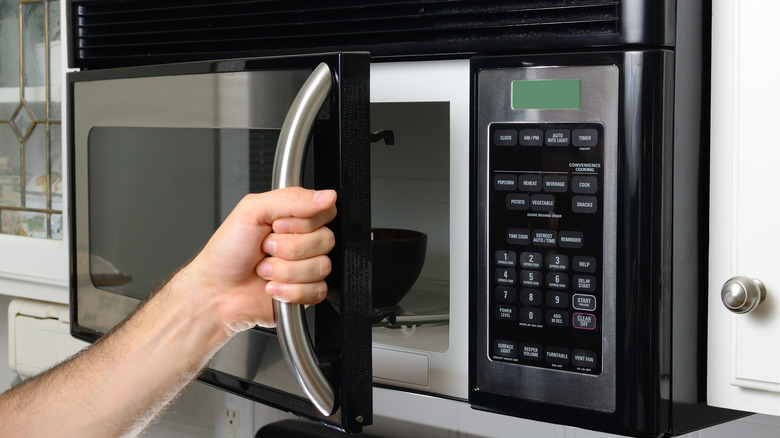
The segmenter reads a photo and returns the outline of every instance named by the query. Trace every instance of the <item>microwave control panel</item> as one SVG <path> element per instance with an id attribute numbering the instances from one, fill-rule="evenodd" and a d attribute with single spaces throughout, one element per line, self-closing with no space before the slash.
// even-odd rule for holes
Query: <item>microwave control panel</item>
<path id="1" fill-rule="evenodd" d="M 602 369 L 602 276 L 601 271 L 603 247 L 603 125 L 596 123 L 493 123 L 489 128 L 492 186 L 489 191 L 489 254 L 493 254 L 489 323 L 490 358 L 495 361 L 598 375 Z"/>
<path id="2" fill-rule="evenodd" d="M 499 63 L 471 64 L 476 83 L 475 140 L 477 201 L 474 205 L 476 257 L 475 299 L 472 377 L 474 389 L 484 393 L 608 412 L 615 410 L 616 378 L 616 277 L 615 273 L 616 229 L 619 68 L 615 65 L 561 65 L 555 57 L 556 64 L 511 67 Z"/>

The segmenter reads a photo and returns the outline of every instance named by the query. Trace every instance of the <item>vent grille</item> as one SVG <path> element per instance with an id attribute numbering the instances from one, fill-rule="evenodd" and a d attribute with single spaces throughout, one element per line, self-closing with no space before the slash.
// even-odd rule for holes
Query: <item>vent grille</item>
<path id="1" fill-rule="evenodd" d="M 201 59 L 220 54 L 269 54 L 340 50 L 371 50 L 372 54 L 382 56 L 416 55 L 503 50 L 533 46 L 534 41 L 585 36 L 618 34 L 620 22 L 620 0 L 482 0 L 450 0 L 365 2 L 354 0 L 321 1 L 267 0 L 220 1 L 216 0 L 192 0 L 185 2 L 153 0 L 97 1 L 91 0 L 73 0 L 71 19 L 76 62 L 90 62 L 125 59 L 125 63 L 138 63 L 129 60 L 140 58 L 178 59 L 182 58 Z"/>

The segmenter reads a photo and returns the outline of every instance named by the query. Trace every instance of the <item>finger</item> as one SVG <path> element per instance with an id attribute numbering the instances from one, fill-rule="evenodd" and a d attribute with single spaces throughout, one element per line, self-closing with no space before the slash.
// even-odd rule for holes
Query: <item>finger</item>
<path id="1" fill-rule="evenodd" d="M 262 243 L 262 250 L 267 254 L 280 258 L 288 260 L 301 260 L 329 253 L 335 245 L 335 238 L 333 232 L 324 226 L 309 233 L 303 234 L 269 234 Z"/>
<path id="2" fill-rule="evenodd" d="M 291 217 L 278 219 L 273 222 L 273 231 L 277 233 L 308 233 L 329 223 L 335 218 L 336 212 L 335 206 L 330 208 L 311 217 L 305 218 L 297 218 Z"/>
<path id="3" fill-rule="evenodd" d="M 312 304 L 316 304 L 323 300 L 327 294 L 327 285 L 325 281 L 318 281 L 320 282 L 291 284 L 274 282 L 269 282 L 266 286 L 266 293 L 270 296 L 282 302 L 307 305 Z"/>
<path id="4" fill-rule="evenodd" d="M 317 217 L 326 218 L 331 215 L 335 216 L 335 210 L 336 192 L 332 190 L 324 190 L 316 191 L 295 187 L 289 187 L 268 192 L 246 195 L 238 205 L 241 217 L 245 220 L 256 225 L 269 225 L 278 219 L 285 218 L 310 218 Z"/>
<path id="5" fill-rule="evenodd" d="M 262 262 L 258 264 L 257 271 L 258 275 L 266 280 L 281 283 L 311 283 L 323 280 L 330 274 L 332 266 L 329 258 L 323 254 L 309 259 L 292 261 L 286 260 L 276 257 L 266 257 Z"/>

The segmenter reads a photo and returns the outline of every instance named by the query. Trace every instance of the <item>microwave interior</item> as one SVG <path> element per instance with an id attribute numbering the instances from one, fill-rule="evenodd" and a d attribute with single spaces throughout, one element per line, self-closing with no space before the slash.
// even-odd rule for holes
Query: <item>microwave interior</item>
<path id="1" fill-rule="evenodd" d="M 386 306 L 372 308 L 373 344 L 412 350 L 442 353 L 448 351 L 450 340 L 450 131 L 450 102 L 383 102 L 371 104 L 371 132 L 386 130 L 392 131 L 395 144 L 389 145 L 382 141 L 373 143 L 371 153 L 371 179 L 372 229 L 409 230 L 424 234 L 427 239 L 424 250 L 424 260 L 419 275 L 400 301 Z M 373 292 L 375 303 L 385 291 L 382 282 L 386 275 L 403 275 L 392 270 L 414 269 L 410 260 L 398 260 L 389 266 L 379 266 L 383 260 L 376 245 L 374 249 L 373 280 Z"/>

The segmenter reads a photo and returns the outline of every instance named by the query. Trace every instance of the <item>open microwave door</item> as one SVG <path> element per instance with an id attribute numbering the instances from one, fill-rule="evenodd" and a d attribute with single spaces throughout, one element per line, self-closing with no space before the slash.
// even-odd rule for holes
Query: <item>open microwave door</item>
<path id="1" fill-rule="evenodd" d="M 328 280 L 329 298 L 305 311 L 299 306 L 290 306 L 278 329 L 304 335 L 304 342 L 282 341 L 276 331 L 253 329 L 239 334 L 218 352 L 199 380 L 250 399 L 354 433 L 372 422 L 372 392 L 370 310 L 371 275 L 368 122 L 369 56 L 364 53 L 338 53 L 289 57 L 240 59 L 78 72 L 69 74 L 71 195 L 71 329 L 75 337 L 93 342 L 121 321 L 168 276 L 194 256 L 245 193 L 267 191 L 280 185 L 273 161 L 288 136 L 305 145 L 295 166 L 299 181 L 280 183 L 320 189 L 330 188 L 338 191 L 338 216 L 330 225 L 338 241 L 331 255 L 333 270 Z M 287 113 L 308 113 L 308 121 L 291 128 L 305 131 L 287 133 Z M 313 372 L 294 370 L 288 363 L 313 360 Z"/>

